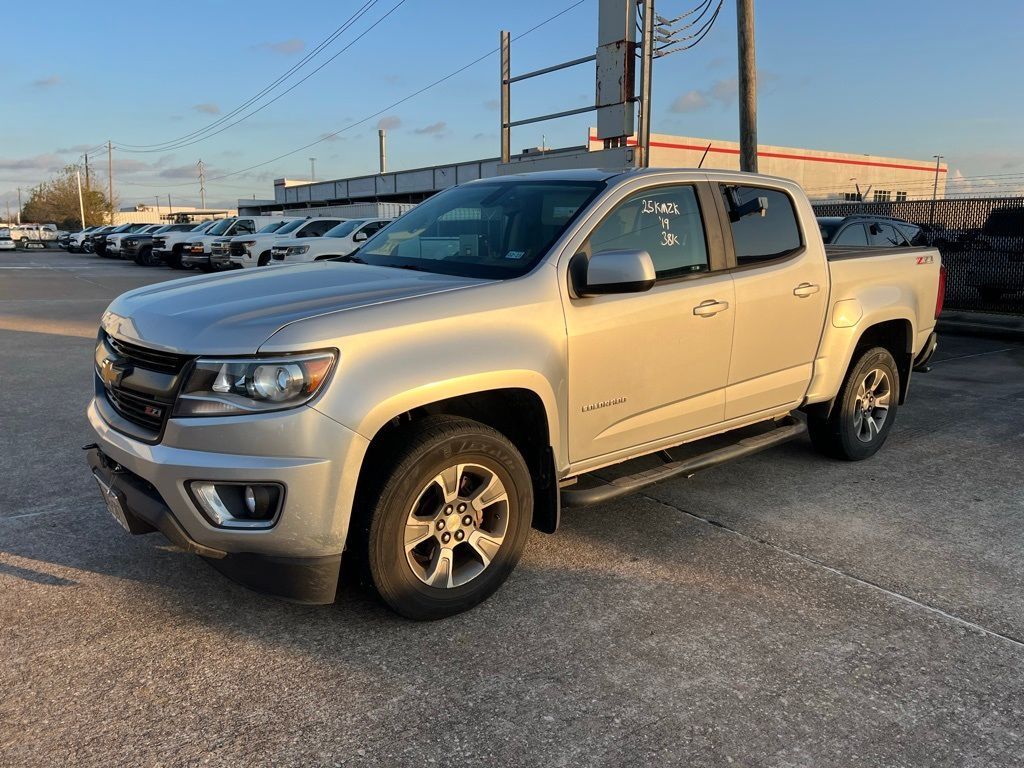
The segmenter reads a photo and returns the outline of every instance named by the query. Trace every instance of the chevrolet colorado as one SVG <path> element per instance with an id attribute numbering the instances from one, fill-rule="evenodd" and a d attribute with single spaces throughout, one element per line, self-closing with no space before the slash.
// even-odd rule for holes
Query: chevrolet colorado
<path id="1" fill-rule="evenodd" d="M 912 370 L 924 366 L 935 347 L 935 319 L 944 295 L 939 253 L 930 248 L 849 248 L 826 252 L 811 206 L 797 183 L 734 171 L 654 170 L 544 172 L 476 181 L 439 192 L 338 260 L 165 282 L 123 293 L 104 312 L 95 351 L 95 393 L 87 412 L 97 442 L 87 448 L 88 462 L 111 514 L 131 533 L 155 531 L 256 590 L 310 603 L 333 601 L 343 558 L 392 609 L 415 620 L 455 614 L 484 600 L 508 578 L 524 548 L 530 527 L 554 533 L 562 507 L 598 503 L 810 433 L 814 447 L 837 459 L 865 460 L 883 446 L 907 393 Z M 662 466 L 607 479 L 625 460 L 661 456 Z"/>

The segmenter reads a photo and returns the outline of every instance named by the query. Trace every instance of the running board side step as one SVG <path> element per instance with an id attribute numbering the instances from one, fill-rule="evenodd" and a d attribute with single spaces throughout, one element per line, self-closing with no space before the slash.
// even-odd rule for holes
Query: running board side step
<path id="1" fill-rule="evenodd" d="M 619 478 L 605 485 L 586 489 L 566 489 L 561 492 L 561 503 L 564 508 L 575 508 L 607 502 L 633 493 L 662 481 L 681 476 L 685 476 L 762 451 L 800 437 L 807 432 L 806 423 L 801 419 L 791 416 L 782 420 L 770 431 L 742 439 L 734 444 L 678 461 L 667 462 L 662 466 Z"/>

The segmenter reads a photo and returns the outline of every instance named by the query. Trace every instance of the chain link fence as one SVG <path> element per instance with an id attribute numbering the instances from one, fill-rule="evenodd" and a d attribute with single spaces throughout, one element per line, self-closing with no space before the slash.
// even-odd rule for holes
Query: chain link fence
<path id="1" fill-rule="evenodd" d="M 939 249 L 947 269 L 946 307 L 951 309 L 1024 315 L 1024 197 L 1006 198 L 975 198 L 878 202 L 834 202 L 813 204 L 817 216 L 844 216 L 859 214 L 890 216 L 917 224 L 922 230 L 914 244 L 929 245 Z"/>

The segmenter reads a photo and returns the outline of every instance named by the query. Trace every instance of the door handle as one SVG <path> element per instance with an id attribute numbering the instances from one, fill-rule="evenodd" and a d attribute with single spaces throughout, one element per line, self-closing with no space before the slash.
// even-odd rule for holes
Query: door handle
<path id="1" fill-rule="evenodd" d="M 722 311 L 726 310 L 729 306 L 728 302 L 713 300 L 704 301 L 693 309 L 693 314 L 697 316 L 706 317 L 710 317 Z"/>
<path id="2" fill-rule="evenodd" d="M 793 291 L 794 295 L 801 298 L 806 298 L 818 292 L 821 288 L 816 284 L 812 284 L 804 282 L 798 285 Z"/>

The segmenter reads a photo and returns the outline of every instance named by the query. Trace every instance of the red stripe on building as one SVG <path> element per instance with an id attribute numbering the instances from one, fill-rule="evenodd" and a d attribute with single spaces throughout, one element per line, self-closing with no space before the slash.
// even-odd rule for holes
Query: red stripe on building
<path id="1" fill-rule="evenodd" d="M 935 173 L 935 167 L 923 166 L 915 166 L 903 164 L 812 156 L 773 152 L 758 151 L 758 157 L 801 160 L 815 162 L 860 166 L 900 169 Z M 679 149 L 722 154 L 740 155 L 739 149 L 712 146 L 709 150 L 706 146 L 680 144 L 668 142 L 651 141 L 651 147 Z M 627 145 L 636 146 L 636 140 L 627 138 Z M 591 142 L 599 141 L 596 136 L 588 136 Z M 948 168 L 940 167 L 938 172 L 946 173 Z"/>

